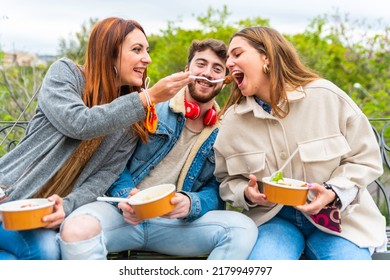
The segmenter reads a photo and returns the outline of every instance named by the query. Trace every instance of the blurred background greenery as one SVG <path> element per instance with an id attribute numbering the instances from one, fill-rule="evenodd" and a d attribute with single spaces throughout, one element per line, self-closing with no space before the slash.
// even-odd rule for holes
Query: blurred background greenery
<path id="1" fill-rule="evenodd" d="M 305 63 L 324 77 L 332 81 L 350 95 L 361 108 L 367 116 L 372 118 L 389 117 L 390 91 L 390 27 L 382 24 L 378 19 L 378 25 L 374 27 L 366 24 L 364 20 L 351 22 L 346 15 L 336 13 L 332 15 L 325 14 L 315 17 L 308 25 L 303 33 L 285 35 L 288 39 L 298 50 Z M 152 34 L 148 36 L 150 47 L 150 52 L 153 62 L 147 70 L 152 84 L 165 76 L 184 69 L 187 59 L 188 48 L 193 39 L 216 38 L 228 42 L 232 34 L 245 27 L 260 25 L 270 27 L 269 20 L 260 17 L 243 19 L 233 23 L 228 23 L 230 14 L 229 9 L 225 6 L 220 9 L 208 8 L 204 14 L 195 17 L 200 24 L 200 29 L 184 29 L 180 27 L 180 20 L 168 22 L 166 27 L 157 35 Z M 80 27 L 80 31 L 75 33 L 73 37 L 59 40 L 59 56 L 54 58 L 46 64 L 32 65 L 6 64 L 5 55 L 0 48 L 0 120 L 9 121 L 16 120 L 37 90 L 51 62 L 59 57 L 66 56 L 83 65 L 86 46 L 90 30 L 98 18 L 91 18 Z M 34 113 L 35 100 L 22 115 L 21 120 L 29 120 Z M 222 106 L 227 98 L 229 87 L 228 85 L 218 97 L 218 101 Z"/>

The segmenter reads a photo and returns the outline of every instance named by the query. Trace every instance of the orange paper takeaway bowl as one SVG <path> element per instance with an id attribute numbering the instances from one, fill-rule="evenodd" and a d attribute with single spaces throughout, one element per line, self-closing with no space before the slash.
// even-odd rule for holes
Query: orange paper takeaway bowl
<path id="1" fill-rule="evenodd" d="M 264 177 L 262 181 L 263 183 L 263 192 L 266 196 L 267 200 L 271 201 L 271 202 L 285 205 L 294 206 L 303 205 L 305 204 L 308 192 L 308 188 L 306 183 L 302 181 L 297 180 L 288 178 L 284 178 L 283 182 L 276 183 L 270 181 L 271 177 Z"/>
<path id="2" fill-rule="evenodd" d="M 37 199 L 30 199 L 18 200 L 10 202 L 5 203 L 0 205 L 0 210 L 2 217 L 3 227 L 8 230 L 25 230 L 38 228 L 46 226 L 49 223 L 41 221 L 43 217 L 52 213 L 54 209 L 54 201 L 49 201 L 43 198 L 39 198 Z"/>
<path id="3" fill-rule="evenodd" d="M 138 218 L 143 219 L 148 219 L 158 217 L 163 215 L 175 209 L 175 205 L 171 204 L 170 201 L 175 194 L 176 187 L 172 184 L 162 184 L 140 191 L 133 196 L 131 196 L 128 203 L 132 206 Z"/>

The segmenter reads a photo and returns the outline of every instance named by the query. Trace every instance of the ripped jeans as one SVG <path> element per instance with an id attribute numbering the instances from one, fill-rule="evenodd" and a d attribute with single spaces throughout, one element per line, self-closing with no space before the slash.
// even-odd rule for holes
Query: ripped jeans
<path id="1" fill-rule="evenodd" d="M 195 256 L 208 255 L 208 259 L 220 260 L 225 259 L 247 259 L 257 238 L 257 227 L 251 219 L 240 213 L 232 211 L 210 211 L 198 219 L 189 223 L 179 219 L 156 218 L 144 221 L 136 226 L 131 225 L 125 222 L 120 211 L 116 206 L 106 202 L 94 202 L 76 209 L 67 219 L 79 214 L 88 214 L 97 218 L 100 222 L 102 229 L 100 234 L 90 239 L 76 242 L 65 242 L 60 238 L 60 246 L 63 259 L 106 259 L 107 252 L 117 252 L 125 250 L 138 250 L 153 251 L 168 255 Z"/>

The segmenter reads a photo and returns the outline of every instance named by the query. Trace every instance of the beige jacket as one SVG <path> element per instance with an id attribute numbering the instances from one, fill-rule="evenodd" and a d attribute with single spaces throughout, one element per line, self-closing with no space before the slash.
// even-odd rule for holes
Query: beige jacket
<path id="1" fill-rule="evenodd" d="M 216 154 L 216 166 L 215 175 L 220 183 L 220 196 L 234 206 L 243 208 L 245 213 L 259 225 L 268 221 L 280 211 L 282 204 L 269 207 L 248 205 L 244 197 L 244 190 L 247 186 L 249 174 L 254 174 L 259 179 L 268 176 L 281 167 L 290 154 L 298 147 L 299 152 L 283 172 L 284 177 L 289 177 L 313 183 L 328 183 L 346 189 L 357 186 L 359 191 L 355 199 L 342 212 L 342 233 L 337 233 L 316 224 L 323 231 L 342 236 L 361 247 L 375 248 L 383 246 L 385 239 L 385 220 L 365 187 L 382 174 L 383 170 L 378 145 L 369 122 L 366 117 L 348 95 L 329 81 L 321 79 L 307 85 L 303 89 L 304 93 L 297 91 L 288 93 L 290 109 L 288 116 L 282 119 L 277 118 L 264 111 L 256 102 L 253 97 L 247 97 L 238 106 L 232 107 L 226 112 L 214 147 Z"/>

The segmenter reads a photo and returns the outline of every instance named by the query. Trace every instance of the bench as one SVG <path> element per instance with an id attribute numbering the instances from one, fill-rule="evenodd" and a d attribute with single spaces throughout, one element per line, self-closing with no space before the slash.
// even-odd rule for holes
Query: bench
<path id="1" fill-rule="evenodd" d="M 384 174 L 379 178 L 370 184 L 368 188 L 376 203 L 381 210 L 382 214 L 386 217 L 387 225 L 386 233 L 388 238 L 387 251 L 373 254 L 373 260 L 390 260 L 390 177 L 390 118 L 377 118 L 375 119 L 370 119 L 373 130 L 377 138 L 381 153 L 384 169 Z M 9 151 L 15 146 L 24 134 L 28 122 L 16 122 L 0 121 L 0 156 Z M 202 256 L 190 258 L 179 256 L 170 256 L 161 254 L 154 252 L 132 250 L 127 251 L 111 253 L 108 255 L 108 259 L 112 260 L 135 259 L 149 260 L 168 259 L 206 259 L 208 256 Z"/>

